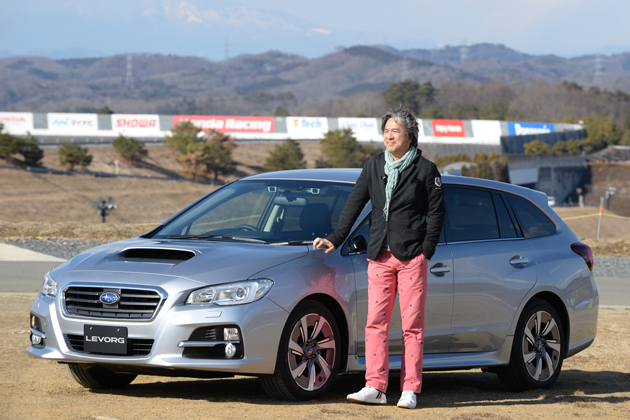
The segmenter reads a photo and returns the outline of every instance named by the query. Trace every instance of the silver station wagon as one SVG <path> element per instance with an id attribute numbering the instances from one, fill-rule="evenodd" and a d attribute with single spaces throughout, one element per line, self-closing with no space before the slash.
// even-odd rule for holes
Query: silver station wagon
<path id="1" fill-rule="evenodd" d="M 365 370 L 365 326 L 367 314 L 367 244 L 370 236 L 371 206 L 366 206 L 345 243 L 330 255 L 312 248 L 312 240 L 331 233 L 361 170 L 355 169 L 321 169 L 264 173 L 234 181 L 206 195 L 143 236 L 93 248 L 51 270 L 44 278 L 43 289 L 31 307 L 29 356 L 65 362 L 77 383 L 90 388 L 121 388 L 131 383 L 138 374 L 212 378 L 239 375 L 258 376 L 265 390 L 273 397 L 290 400 L 306 400 L 323 396 L 340 372 L 356 372 Z M 552 210 L 544 193 L 502 183 L 453 175 L 442 176 L 447 215 L 437 250 L 429 264 L 424 356 L 424 370 L 481 368 L 495 373 L 512 391 L 551 387 L 560 374 L 563 360 L 587 348 L 595 338 L 599 299 L 592 274 L 593 254 Z M 400 310 L 394 309 L 389 340 L 390 368 L 400 370 L 402 349 Z"/>

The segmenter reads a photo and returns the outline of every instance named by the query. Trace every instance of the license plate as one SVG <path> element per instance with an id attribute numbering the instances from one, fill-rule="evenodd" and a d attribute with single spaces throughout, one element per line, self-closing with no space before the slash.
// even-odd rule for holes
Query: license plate
<path id="1" fill-rule="evenodd" d="M 91 325 L 84 325 L 84 352 L 111 354 L 127 354 L 127 336 L 128 332 L 126 327 L 101 326 Z"/>

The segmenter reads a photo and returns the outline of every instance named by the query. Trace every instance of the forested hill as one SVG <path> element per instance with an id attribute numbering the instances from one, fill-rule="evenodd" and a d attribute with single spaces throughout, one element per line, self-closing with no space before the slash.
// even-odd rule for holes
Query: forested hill
<path id="1" fill-rule="evenodd" d="M 198 113 L 229 114 L 270 114 L 287 108 L 292 115 L 311 114 L 335 116 L 355 116 L 350 114 L 378 115 L 382 111 L 381 95 L 373 93 L 386 90 L 392 83 L 407 79 L 432 82 L 435 87 L 447 89 L 459 83 L 474 88 L 499 84 L 515 93 L 526 84 L 547 83 L 553 87 L 562 81 L 572 82 L 585 90 L 596 85 L 600 90 L 630 92 L 630 53 L 607 56 L 586 56 L 568 59 L 556 56 L 539 56 L 524 54 L 501 45 L 479 44 L 466 47 L 447 47 L 436 50 L 399 50 L 384 46 L 354 46 L 314 59 L 273 51 L 257 55 L 239 56 L 223 62 L 214 62 L 202 58 L 148 54 L 118 55 L 101 58 L 54 60 L 43 57 L 13 57 L 0 60 L 0 111 L 62 112 L 93 112 L 106 104 L 119 113 L 151 113 L 174 114 Z M 132 64 L 132 79 L 127 78 L 128 64 Z"/>

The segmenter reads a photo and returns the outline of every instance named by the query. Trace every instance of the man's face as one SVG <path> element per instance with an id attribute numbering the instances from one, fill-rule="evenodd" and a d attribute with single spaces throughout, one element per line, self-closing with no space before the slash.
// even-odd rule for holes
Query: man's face
<path id="1" fill-rule="evenodd" d="M 383 134 L 384 136 L 384 144 L 387 149 L 395 160 L 397 160 L 403 157 L 410 147 L 411 141 L 407 136 L 406 131 L 402 125 L 394 118 L 390 118 L 386 123 Z"/>

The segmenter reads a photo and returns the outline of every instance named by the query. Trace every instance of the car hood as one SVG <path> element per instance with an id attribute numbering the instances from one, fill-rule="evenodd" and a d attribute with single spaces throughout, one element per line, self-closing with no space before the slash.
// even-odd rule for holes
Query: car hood
<path id="1" fill-rule="evenodd" d="M 86 251 L 52 270 L 51 274 L 56 281 L 61 283 L 95 281 L 100 282 L 106 280 L 111 283 L 126 283 L 162 285 L 176 278 L 191 281 L 197 284 L 209 285 L 248 279 L 261 271 L 307 255 L 308 251 L 307 246 L 270 245 L 233 242 L 177 240 L 156 240 L 136 238 L 103 245 Z"/>

